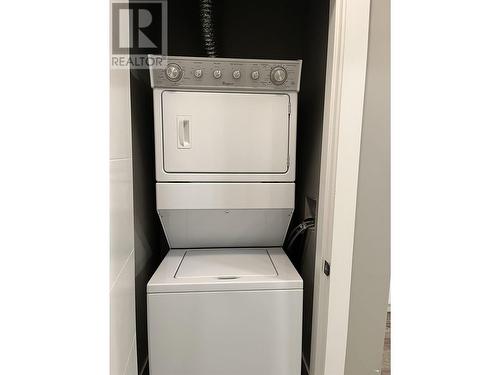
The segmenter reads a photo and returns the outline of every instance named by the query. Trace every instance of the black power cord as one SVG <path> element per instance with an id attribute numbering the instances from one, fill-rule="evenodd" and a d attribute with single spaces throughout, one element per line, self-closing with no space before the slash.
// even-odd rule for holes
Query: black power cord
<path id="1" fill-rule="evenodd" d="M 284 245 L 285 251 L 288 253 L 291 249 L 293 244 L 300 235 L 304 233 L 309 229 L 315 227 L 315 222 L 314 218 L 307 218 L 293 229 L 292 229 L 286 239 Z"/>

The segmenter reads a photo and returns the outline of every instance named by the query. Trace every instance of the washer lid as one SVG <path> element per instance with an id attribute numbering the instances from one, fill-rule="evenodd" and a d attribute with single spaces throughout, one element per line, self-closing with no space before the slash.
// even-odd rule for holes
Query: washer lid
<path id="1" fill-rule="evenodd" d="M 170 250 L 148 283 L 147 288 L 147 293 L 195 292 L 276 290 L 299 289 L 303 288 L 302 280 L 287 256 L 281 248 L 218 248 L 216 249 L 176 249 Z"/>
<path id="2" fill-rule="evenodd" d="M 186 278 L 199 278 L 210 277 L 220 279 L 236 279 L 241 277 L 264 276 L 278 276 L 267 249 L 217 249 L 215 250 L 187 250 L 176 273 L 175 278 L 181 279 Z"/>

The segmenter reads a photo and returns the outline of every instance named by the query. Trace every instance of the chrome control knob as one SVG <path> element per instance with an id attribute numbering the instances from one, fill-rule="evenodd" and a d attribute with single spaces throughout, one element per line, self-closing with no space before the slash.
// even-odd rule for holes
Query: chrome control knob
<path id="1" fill-rule="evenodd" d="M 251 74 L 251 78 L 254 80 L 255 80 L 259 79 L 260 75 L 259 71 L 257 69 L 255 72 L 254 70 Z"/>
<path id="2" fill-rule="evenodd" d="M 214 78 L 218 79 L 221 78 L 222 73 L 221 70 L 217 69 L 218 70 L 214 70 L 213 73 Z"/>
<path id="3" fill-rule="evenodd" d="M 172 63 L 167 65 L 166 72 L 167 78 L 171 81 L 175 81 L 173 82 L 180 80 L 182 76 L 182 70 L 180 66 L 176 64 Z"/>
<path id="4" fill-rule="evenodd" d="M 203 74 L 203 71 L 200 69 L 196 69 L 194 72 L 194 76 L 197 78 L 201 78 Z"/>
<path id="5" fill-rule="evenodd" d="M 241 77 L 241 73 L 240 70 L 235 70 L 232 75 L 234 79 L 239 79 Z"/>
<path id="6" fill-rule="evenodd" d="M 280 85 L 284 83 L 286 81 L 287 77 L 287 73 L 284 67 L 278 66 L 279 67 L 274 67 L 271 71 L 270 78 L 272 82 L 276 85 Z"/>

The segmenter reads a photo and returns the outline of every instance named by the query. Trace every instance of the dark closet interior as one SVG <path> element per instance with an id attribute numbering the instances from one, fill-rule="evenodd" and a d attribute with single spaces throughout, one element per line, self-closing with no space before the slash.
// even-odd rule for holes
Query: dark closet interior
<path id="1" fill-rule="evenodd" d="M 230 0 L 214 0 L 215 24 L 218 56 L 236 58 L 284 59 L 303 59 L 301 86 L 299 96 L 297 133 L 297 162 L 295 211 L 290 228 L 307 218 L 316 216 L 320 166 L 328 28 L 330 11 L 330 0 L 256 0 L 252 1 Z M 136 264 L 136 309 L 137 345 L 139 373 L 147 362 L 146 284 L 169 249 L 156 212 L 154 160 L 153 101 L 148 70 L 131 70 L 132 129 L 134 184 L 134 201 Z M 205 56 L 202 42 L 199 0 L 168 0 L 167 41 L 168 55 L 183 56 Z M 315 231 L 311 228 L 287 253 L 304 280 L 303 356 L 307 366 L 310 358 L 310 350 L 315 253 Z"/>

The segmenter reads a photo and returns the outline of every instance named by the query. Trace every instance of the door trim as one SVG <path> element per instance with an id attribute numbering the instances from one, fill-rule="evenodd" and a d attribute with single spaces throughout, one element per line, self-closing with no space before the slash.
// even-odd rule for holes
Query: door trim
<path id="1" fill-rule="evenodd" d="M 330 0 L 330 12 L 323 126 L 317 234 L 312 326 L 311 359 L 310 367 L 311 375 L 344 374 L 347 342 L 353 248 L 361 136 L 367 60 L 370 11 L 370 0 Z M 323 263 L 326 259 L 331 265 L 330 277 L 323 274 Z"/>

